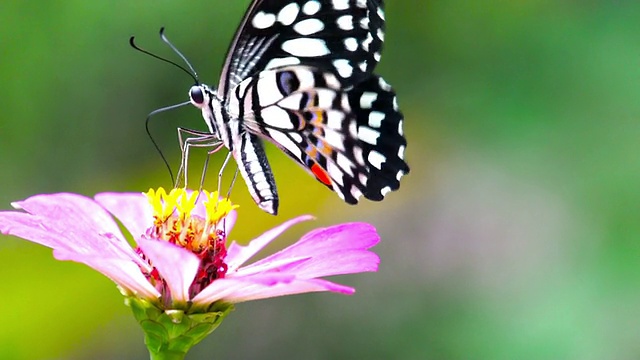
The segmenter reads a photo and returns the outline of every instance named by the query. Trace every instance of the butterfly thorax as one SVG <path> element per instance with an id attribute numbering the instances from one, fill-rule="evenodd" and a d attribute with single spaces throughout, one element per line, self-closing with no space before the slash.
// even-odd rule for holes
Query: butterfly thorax
<path id="1" fill-rule="evenodd" d="M 238 128 L 237 119 L 231 119 L 228 111 L 225 106 L 224 101 L 217 96 L 216 89 L 204 84 L 192 86 L 189 92 L 190 101 L 195 106 L 201 109 L 202 115 L 209 130 L 213 135 L 220 139 L 229 150 L 233 150 L 233 139 L 236 134 Z M 231 127 L 236 128 L 234 132 Z"/>

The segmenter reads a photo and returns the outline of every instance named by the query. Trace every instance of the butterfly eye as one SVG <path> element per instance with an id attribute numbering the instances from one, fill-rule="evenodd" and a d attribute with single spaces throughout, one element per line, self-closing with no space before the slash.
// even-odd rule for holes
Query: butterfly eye
<path id="1" fill-rule="evenodd" d="M 198 86 L 192 86 L 189 92 L 190 99 L 193 104 L 197 106 L 202 106 L 204 102 L 204 95 L 202 89 Z"/>

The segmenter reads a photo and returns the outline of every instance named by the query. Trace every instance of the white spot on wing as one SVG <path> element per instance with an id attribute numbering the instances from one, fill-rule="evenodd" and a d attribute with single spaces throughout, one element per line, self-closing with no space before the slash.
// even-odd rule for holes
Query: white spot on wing
<path id="1" fill-rule="evenodd" d="M 339 28 L 346 31 L 353 30 L 353 16 L 351 15 L 344 15 L 340 17 L 339 17 L 336 22 Z"/>
<path id="2" fill-rule="evenodd" d="M 280 129 L 293 130 L 293 126 L 286 111 L 277 106 L 270 106 L 262 109 L 261 114 L 263 120 L 265 124 L 272 127 Z"/>
<path id="3" fill-rule="evenodd" d="M 327 114 L 327 126 L 332 129 L 340 131 L 342 128 L 342 126 L 344 118 L 344 113 L 340 111 L 335 110 L 331 110 L 326 112 Z"/>
<path id="4" fill-rule="evenodd" d="M 333 0 L 332 2 L 334 10 L 345 10 L 349 8 L 349 0 Z"/>
<path id="5" fill-rule="evenodd" d="M 295 132 L 292 132 L 288 134 L 293 140 L 295 142 L 299 144 L 303 142 L 303 138 L 302 137 L 299 133 Z"/>
<path id="6" fill-rule="evenodd" d="M 362 192 L 354 185 L 352 185 L 350 191 L 352 196 L 357 200 L 359 200 L 362 195 Z"/>
<path id="7" fill-rule="evenodd" d="M 274 14 L 270 14 L 263 11 L 260 11 L 254 16 L 251 22 L 252 26 L 253 26 L 258 29 L 265 29 L 270 27 L 274 24 L 276 20 L 276 16 Z"/>
<path id="8" fill-rule="evenodd" d="M 385 114 L 379 111 L 372 111 L 369 115 L 368 119 L 368 123 L 370 127 L 376 128 L 380 128 L 382 122 L 385 118 Z"/>
<path id="9" fill-rule="evenodd" d="M 380 132 L 372 129 L 366 126 L 360 126 L 358 129 L 358 137 L 360 140 L 372 145 L 377 145 L 377 140 L 380 136 Z"/>
<path id="10" fill-rule="evenodd" d="M 299 110 L 301 100 L 302 96 L 302 93 L 292 93 L 294 94 L 290 95 L 278 102 L 278 105 L 283 108 L 293 110 Z"/>
<path id="11" fill-rule="evenodd" d="M 339 132 L 335 130 L 331 129 L 325 129 L 324 140 L 332 147 L 341 151 L 344 151 L 344 139 L 343 135 Z"/>
<path id="12" fill-rule="evenodd" d="M 282 95 L 277 86 L 275 72 L 270 71 L 268 72 L 263 72 L 263 73 L 257 83 L 257 90 L 260 95 L 259 100 L 261 106 L 267 106 L 273 104 L 281 99 Z"/>
<path id="13" fill-rule="evenodd" d="M 338 80 L 336 76 L 328 72 L 324 74 L 324 78 L 327 85 L 329 87 L 333 89 L 339 89 L 341 88 L 341 84 Z"/>
<path id="14" fill-rule="evenodd" d="M 378 152 L 374 150 L 371 150 L 368 156 L 368 160 L 371 165 L 377 169 L 381 171 L 382 165 L 386 160 L 386 159 L 383 155 Z"/>
<path id="15" fill-rule="evenodd" d="M 307 15 L 313 15 L 317 13 L 320 10 L 321 6 L 319 2 L 320 1 L 308 1 L 303 5 L 302 9 L 303 13 Z"/>
<path id="16" fill-rule="evenodd" d="M 270 69 L 278 67 L 293 65 L 297 65 L 300 64 L 300 59 L 296 57 L 286 57 L 282 58 L 274 58 L 268 62 L 265 68 L 266 69 Z"/>
<path id="17" fill-rule="evenodd" d="M 333 64 L 340 76 L 346 78 L 350 77 L 353 73 L 353 68 L 350 64 L 348 60 L 344 59 L 337 59 L 333 61 Z"/>
<path id="18" fill-rule="evenodd" d="M 337 156 L 336 161 L 338 166 L 346 173 L 351 177 L 353 177 L 354 176 L 353 171 L 354 164 L 345 156 L 341 153 L 338 153 Z"/>
<path id="19" fill-rule="evenodd" d="M 351 37 L 344 39 L 344 45 L 347 50 L 352 52 L 357 50 L 358 46 L 357 40 L 355 38 Z"/>
<path id="20" fill-rule="evenodd" d="M 362 42 L 361 46 L 365 51 L 369 51 L 369 45 L 372 43 L 373 39 L 373 38 L 369 32 L 367 35 L 367 38 Z"/>
<path id="21" fill-rule="evenodd" d="M 354 158 L 358 164 L 363 165 L 365 165 L 365 162 L 363 156 L 363 152 L 361 148 L 357 146 L 353 148 L 353 152 Z"/>
<path id="22" fill-rule="evenodd" d="M 317 19 L 311 18 L 313 19 L 307 19 L 297 23 L 293 27 L 294 31 L 301 35 L 310 35 L 322 31 L 324 28 L 324 23 Z"/>
<path id="23" fill-rule="evenodd" d="M 313 57 L 322 56 L 329 54 L 330 52 L 324 40 L 312 38 L 296 38 L 289 40 L 285 41 L 282 45 L 282 49 L 288 53 L 295 56 L 309 57 Z"/>
<path id="24" fill-rule="evenodd" d="M 320 88 L 316 90 L 318 98 L 318 103 L 316 107 L 324 109 L 328 109 L 332 107 L 332 104 L 336 96 L 336 93 L 332 90 Z"/>
<path id="25" fill-rule="evenodd" d="M 360 173 L 358 177 L 359 180 L 362 185 L 366 186 L 368 179 L 366 175 L 362 173 Z"/>
<path id="26" fill-rule="evenodd" d="M 310 89 L 315 87 L 315 83 L 314 74 L 310 69 L 305 67 L 295 69 L 295 73 L 300 83 L 298 90 L 303 90 Z"/>
<path id="27" fill-rule="evenodd" d="M 297 3 L 292 2 L 287 5 L 281 9 L 277 16 L 277 20 L 286 26 L 291 25 L 295 21 L 300 9 Z"/>
<path id="28" fill-rule="evenodd" d="M 373 102 L 377 100 L 377 98 L 378 94 L 373 92 L 365 92 L 361 95 L 360 100 L 360 107 L 363 109 L 368 109 L 372 108 L 372 106 Z"/>
<path id="29" fill-rule="evenodd" d="M 360 26 L 361 28 L 366 30 L 369 29 L 369 20 L 368 18 L 364 18 L 360 20 Z"/>
<path id="30" fill-rule="evenodd" d="M 381 195 L 384 197 L 389 193 L 392 191 L 390 187 L 388 186 L 381 189 Z"/>
<path id="31" fill-rule="evenodd" d="M 268 134 L 278 146 L 286 149 L 292 153 L 296 158 L 301 159 L 301 151 L 299 147 L 290 139 L 285 134 L 281 132 L 276 130 L 268 129 Z"/>
<path id="32" fill-rule="evenodd" d="M 344 186 L 343 174 L 341 170 L 333 163 L 328 161 L 327 166 L 327 171 L 331 179 L 341 186 Z"/>
<path id="33" fill-rule="evenodd" d="M 379 79 L 379 85 L 382 90 L 387 91 L 391 91 L 391 87 L 381 76 Z"/>

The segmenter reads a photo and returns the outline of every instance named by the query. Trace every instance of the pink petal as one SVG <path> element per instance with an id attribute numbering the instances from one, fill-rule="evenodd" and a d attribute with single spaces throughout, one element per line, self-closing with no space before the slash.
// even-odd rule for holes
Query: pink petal
<path id="1" fill-rule="evenodd" d="M 328 291 L 346 294 L 352 294 L 356 291 L 353 288 L 328 281 L 320 279 L 299 279 L 290 274 L 261 274 L 247 277 L 218 279 L 196 296 L 193 300 L 194 303 L 205 304 L 220 300 L 235 303 L 252 300 L 289 295 L 311 292 Z"/>
<path id="2" fill-rule="evenodd" d="M 237 297 L 230 296 L 224 300 L 236 303 L 252 300 L 256 300 L 276 297 L 288 295 L 292 295 L 313 292 L 321 292 L 328 291 L 347 295 L 351 295 L 355 293 L 355 289 L 351 287 L 335 283 L 321 279 L 297 279 L 286 285 L 280 284 L 268 287 L 262 287 L 256 286 L 249 289 L 255 291 L 244 291 L 236 295 Z"/>
<path id="3" fill-rule="evenodd" d="M 302 264 L 295 270 L 300 277 L 307 278 L 371 271 L 377 271 L 379 262 L 379 258 L 376 254 L 366 250 L 378 243 L 380 239 L 374 227 L 365 223 L 349 223 L 315 230 L 305 235 L 296 243 L 276 253 L 258 261 L 242 269 L 250 270 L 253 266 L 262 266 L 267 263 L 289 258 L 311 257 L 310 260 Z"/>
<path id="4" fill-rule="evenodd" d="M 100 193 L 95 195 L 95 200 L 121 221 L 124 226 L 134 238 L 136 238 L 146 233 L 147 229 L 152 226 L 153 218 L 153 211 L 146 198 L 142 193 L 110 193 Z"/>
<path id="5" fill-rule="evenodd" d="M 37 195 L 14 205 L 24 209 L 30 213 L 12 211 L 0 212 L 0 233 L 17 236 L 55 249 L 62 249 L 83 254 L 97 254 L 131 260 L 138 259 L 131 247 L 124 239 L 116 223 L 104 209 L 90 199 L 79 195 L 69 194 L 54 194 L 50 195 Z"/>
<path id="6" fill-rule="evenodd" d="M 194 254 L 182 248 L 167 242 L 142 239 L 138 239 L 138 244 L 145 255 L 149 258 L 151 263 L 165 280 L 171 292 L 172 300 L 179 302 L 187 302 L 189 299 L 189 288 L 197 273 L 200 261 Z"/>
<path id="7" fill-rule="evenodd" d="M 72 252 L 61 250 L 54 250 L 54 257 L 59 260 L 68 260 L 85 264 L 106 276 L 123 288 L 142 297 L 149 299 L 155 299 L 161 295 L 146 279 L 137 265 L 130 261 L 114 258 L 108 258 L 98 255 L 84 255 Z"/>
<path id="8" fill-rule="evenodd" d="M 237 219 L 237 210 L 233 210 L 223 219 L 222 224 L 218 224 L 218 227 L 222 229 L 227 236 L 230 233 L 234 226 Z"/>
<path id="9" fill-rule="evenodd" d="M 35 195 L 25 200 L 13 203 L 14 207 L 22 209 L 31 214 L 46 219 L 52 224 L 59 223 L 58 229 L 68 227 L 81 236 L 95 236 L 100 233 L 110 233 L 123 238 L 118 225 L 107 211 L 91 199 L 81 195 L 66 193 Z"/>
<path id="10" fill-rule="evenodd" d="M 21 212 L 7 211 L 2 211 L 0 214 L 0 233 L 14 236 L 22 238 L 50 248 L 57 248 L 72 249 L 72 244 L 65 239 L 43 227 L 43 221 L 40 217 Z"/>
<path id="11" fill-rule="evenodd" d="M 257 266 L 250 265 L 236 270 L 235 272 L 227 272 L 228 277 L 230 275 L 234 277 L 239 276 L 246 276 L 250 275 L 270 272 L 285 273 L 285 272 L 298 274 L 296 269 L 298 269 L 301 264 L 311 261 L 309 256 L 304 258 L 295 258 L 278 260 L 271 262 L 263 263 Z"/>
<path id="12" fill-rule="evenodd" d="M 244 246 L 239 245 L 234 241 L 228 248 L 226 262 L 230 273 L 234 271 L 266 246 L 278 236 L 290 227 L 300 222 L 313 219 L 313 217 L 309 215 L 303 215 L 288 221 L 264 233 L 257 238 L 251 241 L 248 245 Z"/>
<path id="13" fill-rule="evenodd" d="M 283 272 L 295 273 L 300 278 L 308 279 L 322 277 L 357 273 L 364 272 L 373 272 L 377 271 L 380 260 L 377 254 L 367 250 L 349 250 L 345 251 L 337 251 L 329 252 L 319 255 L 314 255 L 305 259 L 306 261 L 299 261 L 291 264 L 284 268 L 279 268 L 278 271 Z M 262 261 L 240 268 L 236 273 L 240 275 L 255 273 L 256 269 L 268 269 L 270 264 L 276 265 L 283 262 L 283 258 L 267 262 Z"/>

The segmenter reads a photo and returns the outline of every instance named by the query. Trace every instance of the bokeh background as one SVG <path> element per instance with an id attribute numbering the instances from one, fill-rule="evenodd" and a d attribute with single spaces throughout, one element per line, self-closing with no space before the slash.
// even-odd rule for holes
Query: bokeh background
<path id="1" fill-rule="evenodd" d="M 367 221 L 377 225 L 383 241 L 376 249 L 382 259 L 380 272 L 337 279 L 358 288 L 354 297 L 314 294 L 241 304 L 214 334 L 191 351 L 189 359 L 393 359 L 640 359 L 640 4 L 636 1 L 521 0 L 511 1 L 402 1 L 388 2 L 386 47 L 378 71 L 396 88 L 405 116 L 411 174 L 404 179 L 401 190 L 381 202 L 347 206 L 272 146 L 268 149 L 282 198 L 281 215 L 274 218 L 257 210 L 242 183 L 234 189 L 233 200 L 241 205 L 239 222 L 230 237 L 244 242 L 285 219 L 308 212 L 317 216 L 317 222 L 298 225 L 276 244 L 283 247 L 314 227 L 348 221 Z M 149 187 L 170 186 L 169 176 L 143 128 L 148 111 L 186 100 L 191 80 L 181 71 L 130 49 L 127 38 L 136 34 L 140 46 L 177 60 L 156 34 L 161 26 L 195 66 L 204 82 L 215 84 L 230 39 L 250 1 L 118 1 L 1 1 L 0 5 L 0 209 L 10 209 L 10 202 L 38 193 L 68 191 L 90 195 L 103 191 L 146 191 Z M 3 314 L 0 324 L 0 359 L 146 359 L 142 333 L 112 282 L 82 265 L 54 261 L 51 250 L 6 235 L 0 238 L 0 277 Z M 186 107 L 154 117 L 150 128 L 175 170 L 179 157 L 175 127 L 205 128 L 198 110 Z M 215 174 L 224 155 L 213 156 L 211 166 Z M 198 173 L 202 154 L 196 154 L 192 170 Z"/>

